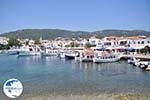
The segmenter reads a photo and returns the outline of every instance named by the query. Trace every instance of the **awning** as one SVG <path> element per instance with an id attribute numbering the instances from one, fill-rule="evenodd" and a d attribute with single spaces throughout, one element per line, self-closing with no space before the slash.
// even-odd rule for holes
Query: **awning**
<path id="1" fill-rule="evenodd" d="M 135 52 L 135 49 L 131 47 L 129 47 L 124 50 L 131 52 Z"/>

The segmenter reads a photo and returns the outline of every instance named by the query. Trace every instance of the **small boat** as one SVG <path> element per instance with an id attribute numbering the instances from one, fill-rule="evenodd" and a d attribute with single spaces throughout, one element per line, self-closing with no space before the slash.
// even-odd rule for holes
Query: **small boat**
<path id="1" fill-rule="evenodd" d="M 61 59 L 65 58 L 65 52 L 59 52 L 58 55 L 58 57 L 63 58 Z"/>
<path id="2" fill-rule="evenodd" d="M 41 54 L 41 49 L 37 46 L 24 46 L 26 47 L 22 47 L 18 55 L 19 56 L 40 56 Z"/>
<path id="3" fill-rule="evenodd" d="M 69 51 L 65 53 L 65 58 L 68 59 L 75 59 L 76 55 L 77 54 L 73 51 Z"/>
<path id="4" fill-rule="evenodd" d="M 140 61 L 134 64 L 142 69 L 147 70 L 145 69 L 149 66 L 149 62 L 147 61 Z"/>
<path id="5" fill-rule="evenodd" d="M 106 63 L 115 62 L 119 60 L 120 60 L 120 56 L 116 54 L 111 54 L 105 51 L 101 52 L 100 53 L 100 54 L 95 55 L 93 59 L 93 62 L 98 63 Z"/>
<path id="6" fill-rule="evenodd" d="M 21 49 L 9 49 L 7 52 L 8 55 L 15 55 L 19 54 L 20 50 Z"/>
<path id="7" fill-rule="evenodd" d="M 131 64 L 136 64 L 134 63 L 139 62 L 139 59 L 134 58 L 136 57 L 131 57 L 128 59 L 128 63 Z"/>
<path id="8" fill-rule="evenodd" d="M 53 48 L 47 48 L 42 52 L 42 56 L 57 56 L 58 54 L 58 50 Z"/>
<path id="9" fill-rule="evenodd" d="M 147 61 L 137 61 L 137 63 L 136 61 L 134 65 L 142 68 L 143 69 L 149 65 L 149 62 Z"/>
<path id="10" fill-rule="evenodd" d="M 150 71 L 150 63 L 145 70 L 148 71 Z"/>
<path id="11" fill-rule="evenodd" d="M 130 64 L 134 64 L 132 65 L 139 67 L 143 69 L 145 69 L 149 66 L 149 62 L 147 61 L 140 61 L 140 59 L 136 59 L 135 57 L 130 57 L 132 58 L 128 59 L 128 63 Z"/>
<path id="12" fill-rule="evenodd" d="M 95 51 L 91 49 L 88 49 L 84 50 L 84 52 L 81 52 L 77 54 L 76 59 L 77 61 L 84 62 L 93 62 L 94 52 Z"/>

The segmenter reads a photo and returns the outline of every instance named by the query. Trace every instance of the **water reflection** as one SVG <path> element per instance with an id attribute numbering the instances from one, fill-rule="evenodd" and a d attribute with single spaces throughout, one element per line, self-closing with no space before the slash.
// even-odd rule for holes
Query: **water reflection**
<path id="1" fill-rule="evenodd" d="M 150 89 L 150 73 L 144 71 L 137 67 L 127 64 L 127 62 L 122 61 L 111 63 L 98 63 L 100 64 L 88 62 L 90 63 L 79 62 L 74 60 L 69 60 L 61 59 L 57 57 L 47 56 L 43 57 L 33 56 L 27 57 L 5 56 L 1 56 L 0 59 L 0 75 L 4 77 L 0 77 L 0 82 L 2 82 L 7 79 L 11 77 L 15 77 L 21 79 L 23 82 L 25 86 L 30 86 L 29 88 L 25 88 L 25 92 L 31 92 L 29 93 L 36 92 L 38 88 L 39 90 L 43 91 L 48 90 L 48 91 L 55 90 L 64 90 L 68 89 L 70 91 L 81 91 L 90 90 L 93 92 L 98 89 L 99 90 L 113 91 L 113 92 L 117 90 L 123 91 L 123 89 L 129 91 L 135 90 L 140 90 L 145 91 L 146 89 Z"/>
<path id="2" fill-rule="evenodd" d="M 41 58 L 41 56 L 17 56 L 18 60 L 23 60 L 26 64 L 30 64 L 34 62 L 35 63 L 36 63 L 40 62 Z"/>
<path id="3" fill-rule="evenodd" d="M 125 62 L 121 62 L 109 63 L 103 63 L 99 64 L 95 63 L 89 63 L 79 62 L 77 63 L 76 64 L 76 68 L 85 72 L 87 72 L 92 71 L 97 72 L 102 75 L 105 76 L 114 76 L 118 75 L 127 74 L 127 64 L 123 65 L 121 64 Z"/>

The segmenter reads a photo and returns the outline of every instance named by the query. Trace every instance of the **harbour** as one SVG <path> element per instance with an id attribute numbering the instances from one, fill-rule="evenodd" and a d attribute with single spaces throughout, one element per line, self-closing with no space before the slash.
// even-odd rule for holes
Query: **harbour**
<path id="1" fill-rule="evenodd" d="M 150 42 L 149 38 L 145 36 L 119 37 L 109 36 L 111 37 L 105 37 L 101 39 L 94 37 L 88 39 L 83 41 L 70 39 L 68 43 L 68 39 L 54 40 L 44 40 L 40 39 L 37 44 L 36 41 L 27 39 L 19 40 L 22 45 L 18 46 L 13 46 L 8 49 L 1 50 L 0 55 L 0 69 L 2 77 L 0 79 L 0 86 L 2 87 L 5 80 L 9 79 L 14 77 L 18 79 L 23 83 L 24 89 L 23 93 L 18 99 L 26 100 L 47 99 L 52 99 L 52 98 L 60 100 L 64 99 L 79 100 L 90 100 L 94 98 L 102 100 L 123 100 L 126 98 L 125 100 L 138 100 L 140 97 L 140 100 L 148 100 L 150 97 L 149 93 L 150 91 L 150 78 Z M 3 91 L 0 91 L 0 96 L 4 99 L 2 100 L 7 100 L 7 98 L 3 93 Z"/>
<path id="2" fill-rule="evenodd" d="M 150 14 L 150 4 L 149 0 L 0 0 L 0 79 L 0 100 L 150 100 L 150 22 L 149 18 Z"/>
<path id="3" fill-rule="evenodd" d="M 4 83 L 5 80 L 9 78 L 15 77 L 21 80 L 25 88 L 22 95 L 18 98 L 25 100 L 24 99 L 30 100 L 31 98 L 35 99 L 44 98 L 66 98 L 79 98 L 83 96 L 83 98 L 89 97 L 90 98 L 95 97 L 97 100 L 98 94 L 100 99 L 104 100 L 101 98 L 107 99 L 111 98 L 110 100 L 114 100 L 112 98 L 119 97 L 120 96 L 125 95 L 130 95 L 136 98 L 140 95 L 141 99 L 143 96 L 149 98 L 150 84 L 149 86 L 150 80 L 150 73 L 145 71 L 144 71 L 138 67 L 133 66 L 127 63 L 127 61 L 121 61 L 110 63 L 103 63 L 99 64 L 91 62 L 79 62 L 75 60 L 60 59 L 59 57 L 55 56 L 28 56 L 24 57 L 24 56 L 20 57 L 13 55 L 1 55 L 0 60 L 0 66 L 1 64 L 0 71 L 1 71 L 0 75 L 3 75 L 3 77 L 0 77 L 0 83 Z M 3 100 L 7 100 L 7 97 L 4 96 L 2 91 L 0 91 L 0 95 Z M 1 88 L 3 84 L 0 84 Z M 9 61 L 10 63 L 7 62 Z"/>

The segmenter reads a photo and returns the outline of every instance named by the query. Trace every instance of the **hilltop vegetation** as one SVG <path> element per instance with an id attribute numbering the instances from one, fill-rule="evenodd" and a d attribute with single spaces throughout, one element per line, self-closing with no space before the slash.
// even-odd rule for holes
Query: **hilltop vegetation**
<path id="1" fill-rule="evenodd" d="M 12 38 L 27 38 L 36 40 L 40 38 L 41 36 L 43 40 L 44 39 L 54 39 L 58 37 L 69 38 L 73 38 L 82 37 L 87 38 L 91 36 L 96 36 L 102 38 L 100 37 L 109 36 L 130 36 L 141 35 L 150 36 L 150 32 L 141 30 L 131 30 L 133 31 L 127 30 L 105 30 L 92 32 L 78 31 L 61 30 L 59 29 L 22 29 L 24 30 L 19 30 L 11 32 L 9 32 L 1 34 L 1 36 L 4 36 Z"/>

